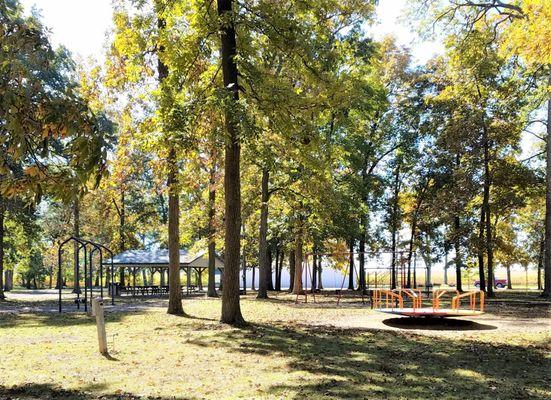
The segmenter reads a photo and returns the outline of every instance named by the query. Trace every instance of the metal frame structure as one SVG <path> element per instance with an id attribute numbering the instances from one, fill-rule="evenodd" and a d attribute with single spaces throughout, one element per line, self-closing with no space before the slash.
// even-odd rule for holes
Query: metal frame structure
<path id="1" fill-rule="evenodd" d="M 433 292 L 431 307 L 423 307 L 421 293 L 420 291 L 416 292 L 412 289 L 397 289 L 393 290 L 381 289 L 375 289 L 373 293 L 372 305 L 375 310 L 380 312 L 411 317 L 422 317 L 426 318 L 437 317 L 441 318 L 467 316 L 476 316 L 484 313 L 484 292 L 479 290 L 466 292 L 461 294 L 455 290 L 437 290 Z M 442 308 L 440 299 L 446 294 L 451 296 L 451 304 L 450 308 Z M 460 301 L 465 298 L 469 298 L 469 305 L 468 309 L 460 307 Z M 411 307 L 404 307 L 404 293 L 411 301 Z"/>
<path id="2" fill-rule="evenodd" d="M 382 270 L 388 272 L 388 287 L 391 289 L 403 289 L 408 288 L 407 281 L 407 266 L 401 265 L 405 259 L 404 255 L 410 256 L 414 267 L 409 271 L 413 279 L 413 289 L 417 289 L 417 261 L 416 252 L 411 252 L 407 250 L 389 251 L 391 250 L 384 250 L 382 251 L 348 252 L 318 253 L 306 253 L 303 260 L 303 269 L 309 268 L 309 257 L 331 257 L 340 256 L 355 257 L 356 255 L 377 256 L 388 254 L 391 255 L 399 255 L 395 259 L 395 263 L 394 267 L 382 267 L 371 268 L 366 266 L 367 262 L 364 265 L 363 269 L 357 268 L 360 275 L 360 286 L 363 277 L 364 287 L 359 288 L 363 304 L 365 302 L 366 290 L 374 290 L 370 287 L 369 270 L 375 270 L 375 289 L 378 289 L 378 278 L 377 274 Z M 338 294 L 337 305 L 339 305 L 344 286 L 350 271 L 350 264 L 347 263 Z M 428 270 L 424 266 L 425 274 L 425 283 L 428 279 Z M 427 286 L 427 294 L 429 289 Z"/>
<path id="3" fill-rule="evenodd" d="M 80 281 L 80 255 L 82 250 L 84 254 L 84 310 L 88 312 L 88 291 L 90 291 L 90 302 L 92 301 L 93 285 L 92 279 L 93 273 L 93 256 L 96 251 L 99 251 L 100 262 L 99 269 L 99 278 L 100 294 L 103 298 L 103 258 L 103 251 L 108 252 L 111 259 L 111 268 L 107 270 L 107 281 L 112 283 L 113 279 L 113 252 L 105 246 L 80 237 L 71 236 L 58 245 L 58 288 L 59 292 L 58 297 L 58 311 L 62 313 L 62 291 L 63 287 L 62 270 L 62 257 L 64 252 L 63 247 L 71 242 L 77 243 L 77 254 L 75 258 L 76 265 L 75 272 L 76 270 L 75 282 Z M 112 284 L 109 287 L 111 299 L 111 304 L 114 304 L 114 285 Z M 77 309 L 80 310 L 81 297 L 80 296 L 80 291 L 77 291 L 77 297 L 75 301 L 77 305 Z"/>

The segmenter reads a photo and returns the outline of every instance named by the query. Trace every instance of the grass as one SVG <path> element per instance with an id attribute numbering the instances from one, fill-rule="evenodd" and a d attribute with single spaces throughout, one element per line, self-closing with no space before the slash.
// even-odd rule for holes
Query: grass
<path id="1" fill-rule="evenodd" d="M 353 298 L 346 298 L 342 307 L 336 307 L 334 297 L 328 295 L 318 299 L 319 303 L 295 304 L 291 296 L 279 295 L 269 301 L 257 301 L 251 295 L 242 300 L 243 315 L 251 323 L 244 330 L 218 324 L 220 300 L 197 298 L 183 302 L 189 318 L 166 315 L 164 301 L 125 300 L 127 304 L 106 311 L 109 344 L 112 360 L 98 355 L 95 326 L 92 319 L 82 314 L 30 313 L 16 313 L 18 303 L 12 301 L 7 312 L 0 314 L 0 398 L 39 399 L 157 398 L 162 399 L 244 398 L 249 399 L 358 399 L 460 399 L 468 398 L 491 399 L 548 399 L 551 395 L 549 376 L 551 358 L 549 304 L 534 306 L 507 302 L 509 297 L 518 298 L 526 295 L 509 293 L 489 307 L 489 315 L 475 324 L 463 320 L 433 324 L 390 319 L 365 308 Z M 148 307 L 131 308 L 138 303 Z"/>

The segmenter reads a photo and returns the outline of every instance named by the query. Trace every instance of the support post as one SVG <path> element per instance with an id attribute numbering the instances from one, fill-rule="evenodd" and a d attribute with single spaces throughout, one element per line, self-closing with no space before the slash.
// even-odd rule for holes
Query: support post
<path id="1" fill-rule="evenodd" d="M 96 319 L 98 337 L 99 351 L 102 355 L 107 356 L 108 352 L 106 334 L 105 325 L 103 303 L 103 298 L 95 297 L 92 302 L 92 312 Z"/>

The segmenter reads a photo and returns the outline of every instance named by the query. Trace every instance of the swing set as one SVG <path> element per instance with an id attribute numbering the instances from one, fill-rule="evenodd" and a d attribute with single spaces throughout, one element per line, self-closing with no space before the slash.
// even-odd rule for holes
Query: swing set
<path id="1" fill-rule="evenodd" d="M 371 308 L 380 312 L 411 317 L 437 317 L 441 318 L 467 316 L 476 316 L 484 313 L 484 292 L 479 290 L 470 291 L 462 293 L 455 289 L 436 289 L 430 292 L 427 284 L 426 300 L 430 301 L 431 305 L 423 308 L 423 292 L 417 288 L 417 273 L 416 256 L 413 257 L 413 270 L 411 268 L 412 256 L 408 255 L 407 277 L 404 259 L 405 250 L 397 252 L 329 253 L 324 254 L 316 253 L 308 253 L 302 261 L 302 268 L 306 285 L 302 293 L 297 293 L 295 303 L 298 303 L 300 294 L 304 294 L 304 302 L 308 301 L 308 285 L 309 281 L 314 303 L 316 303 L 313 272 L 309 262 L 309 256 L 321 257 L 326 256 L 339 256 L 372 255 L 391 254 L 393 261 L 393 267 L 389 268 L 389 276 L 383 276 L 390 279 L 388 285 L 377 279 L 381 268 L 370 268 L 375 270 L 375 284 L 373 288 L 369 279 L 369 268 L 360 268 L 359 275 L 363 274 L 363 283 L 360 283 L 360 292 L 363 304 L 366 291 L 370 291 Z M 337 305 L 340 304 L 344 286 L 350 268 L 348 264 L 344 273 L 337 299 Z M 448 308 L 442 307 L 442 299 L 448 297 L 450 304 Z M 470 306 L 461 308 L 461 302 L 467 298 Z M 413 287 L 408 287 L 407 282 L 411 283 L 411 275 L 413 271 Z M 425 267 L 425 282 L 428 281 L 428 271 Z"/>

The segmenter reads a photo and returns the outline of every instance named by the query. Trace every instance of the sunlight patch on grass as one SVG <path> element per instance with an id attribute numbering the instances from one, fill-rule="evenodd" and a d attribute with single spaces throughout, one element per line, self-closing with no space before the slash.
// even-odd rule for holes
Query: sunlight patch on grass
<path id="1" fill-rule="evenodd" d="M 464 377 L 471 378 L 479 382 L 485 382 L 486 378 L 480 373 L 476 371 L 470 369 L 466 369 L 458 368 L 453 371 L 459 376 Z"/>

